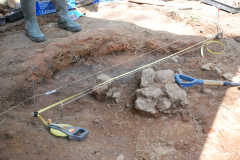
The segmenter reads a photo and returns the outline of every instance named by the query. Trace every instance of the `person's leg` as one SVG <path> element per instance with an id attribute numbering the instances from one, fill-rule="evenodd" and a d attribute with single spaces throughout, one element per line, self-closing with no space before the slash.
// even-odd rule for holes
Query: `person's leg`
<path id="1" fill-rule="evenodd" d="M 21 7 L 25 18 L 26 24 L 25 29 L 26 33 L 30 38 L 33 41 L 38 42 L 42 42 L 46 40 L 46 38 L 44 34 L 41 31 L 38 25 L 36 17 L 36 1 L 34 0 L 21 0 Z"/>
<path id="2" fill-rule="evenodd" d="M 74 22 L 71 18 L 68 12 L 68 7 L 67 0 L 52 0 L 52 2 L 53 2 L 57 12 L 59 16 L 58 19 L 58 26 L 63 29 L 66 29 L 73 32 L 76 32 L 81 30 L 81 25 L 78 25 L 80 24 Z"/>

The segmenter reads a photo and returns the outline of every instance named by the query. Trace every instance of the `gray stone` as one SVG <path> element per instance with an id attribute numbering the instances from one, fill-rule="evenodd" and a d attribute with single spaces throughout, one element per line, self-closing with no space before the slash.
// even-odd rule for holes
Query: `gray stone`
<path id="1" fill-rule="evenodd" d="M 152 98 L 157 99 L 161 96 L 164 95 L 164 94 L 161 89 L 153 86 L 149 86 L 151 87 L 140 89 L 139 89 L 136 91 L 137 95 L 141 95 L 147 98 Z"/>
<path id="2" fill-rule="evenodd" d="M 153 101 L 150 103 L 148 103 L 146 99 L 139 97 L 135 102 L 135 108 L 138 110 L 153 114 L 154 114 L 158 113 L 156 109 L 157 103 L 157 101 Z"/>
<path id="3" fill-rule="evenodd" d="M 157 106 L 157 108 L 160 112 L 168 109 L 171 107 L 171 101 L 167 98 L 161 98 L 160 97 L 159 102 Z"/>
<path id="4" fill-rule="evenodd" d="M 222 72 L 217 66 L 216 68 L 215 66 L 214 71 L 218 73 L 218 75 L 220 75 L 221 77 Z"/>
<path id="5" fill-rule="evenodd" d="M 170 83 L 168 82 L 174 83 L 175 81 L 174 76 L 174 72 L 171 70 L 161 70 L 156 72 L 155 82 L 158 83 Z"/>
<path id="6" fill-rule="evenodd" d="M 107 99 L 108 98 L 112 97 L 113 93 L 112 89 L 109 89 L 107 93 L 106 94 Z"/>
<path id="7" fill-rule="evenodd" d="M 230 73 L 225 73 L 224 75 L 223 73 L 223 78 L 230 81 L 233 79 L 233 75 Z"/>
<path id="8" fill-rule="evenodd" d="M 102 86 L 97 89 L 93 90 L 93 92 L 97 99 L 99 99 L 99 100 L 103 98 L 105 95 L 103 95 L 103 91 L 104 93 L 107 92 L 111 85 L 111 83 L 107 83 L 109 84 L 106 84 Z M 96 80 L 95 85 L 98 85 L 106 81 L 111 79 L 112 78 L 106 75 L 101 74 L 101 75 L 98 76 Z"/>
<path id="9" fill-rule="evenodd" d="M 114 92 L 112 96 L 114 98 L 120 98 L 121 97 L 121 93 L 119 92 Z"/>
<path id="10" fill-rule="evenodd" d="M 171 57 L 171 59 L 173 62 L 178 63 L 178 59 L 177 61 L 176 57 Z"/>
<path id="11" fill-rule="evenodd" d="M 116 160 L 124 160 L 124 158 L 123 154 L 120 154 L 117 158 Z"/>
<path id="12" fill-rule="evenodd" d="M 118 103 L 121 101 L 117 98 L 115 98 L 115 103 L 119 104 Z"/>
<path id="13" fill-rule="evenodd" d="M 178 68 L 177 71 L 179 74 L 184 74 L 181 68 Z"/>
<path id="14" fill-rule="evenodd" d="M 183 91 L 177 84 L 166 84 L 165 87 L 166 92 L 168 96 L 172 102 L 176 103 L 180 102 L 181 105 L 184 106 L 182 105 L 186 105 L 188 104 L 187 95 L 184 89 Z"/>
<path id="15" fill-rule="evenodd" d="M 142 71 L 141 82 L 140 86 L 142 87 L 146 87 L 153 83 L 154 83 L 154 79 L 156 76 L 156 72 L 151 68 L 147 68 L 149 69 L 146 69 Z"/>
<path id="16" fill-rule="evenodd" d="M 210 93 L 212 91 L 210 89 L 206 88 L 204 88 L 203 91 L 205 93 Z"/>
<path id="17" fill-rule="evenodd" d="M 208 63 L 204 65 L 200 68 L 204 70 L 210 71 L 210 66 L 211 68 L 212 63 Z"/>

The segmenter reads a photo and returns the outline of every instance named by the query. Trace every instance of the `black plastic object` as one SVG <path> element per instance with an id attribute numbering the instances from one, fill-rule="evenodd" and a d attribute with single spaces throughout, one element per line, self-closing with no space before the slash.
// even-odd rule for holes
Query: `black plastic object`
<path id="1" fill-rule="evenodd" d="M 207 4 L 212 5 L 218 8 L 231 13 L 236 13 L 240 12 L 240 7 L 234 7 L 218 1 L 216 0 L 202 0 L 202 3 L 206 3 Z"/>
<path id="2" fill-rule="evenodd" d="M 6 24 L 6 17 L 0 17 L 0 26 Z"/>
<path id="3" fill-rule="evenodd" d="M 89 133 L 89 130 L 79 127 L 72 127 L 66 126 L 66 128 L 65 129 L 61 129 L 60 127 L 53 125 L 55 124 L 51 125 L 51 124 L 47 126 L 48 129 L 52 128 L 60 131 L 66 134 L 68 139 L 74 140 L 81 141 L 87 137 Z M 79 136 L 76 134 L 81 133 Z"/>
<path id="4" fill-rule="evenodd" d="M 6 16 L 6 21 L 8 22 L 12 22 L 21 18 L 24 17 L 22 10 L 20 10 L 8 16 Z"/>

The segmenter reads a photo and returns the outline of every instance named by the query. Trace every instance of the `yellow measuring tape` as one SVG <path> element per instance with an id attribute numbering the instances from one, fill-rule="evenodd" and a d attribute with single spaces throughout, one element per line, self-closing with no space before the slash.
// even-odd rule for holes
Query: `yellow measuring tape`
<path id="1" fill-rule="evenodd" d="M 218 34 L 213 38 L 207 39 L 192 46 L 178 52 L 163 58 L 151 63 L 136 69 L 118 76 L 115 77 L 111 79 L 93 87 L 89 89 L 72 96 L 56 103 L 49 106 L 38 111 L 37 113 L 37 117 L 39 117 L 47 127 L 48 124 L 46 122 L 39 114 L 47 110 L 65 102 L 78 96 L 88 92 L 104 85 L 117 79 L 125 76 L 140 70 L 155 64 L 160 62 L 164 60 L 174 56 L 178 54 L 196 46 L 202 43 L 203 43 L 202 47 L 201 48 L 201 54 L 203 58 L 203 48 L 206 43 L 208 47 L 208 44 L 213 43 L 217 43 L 221 44 L 224 48 L 225 50 L 225 46 L 222 43 L 217 41 L 213 41 L 213 40 Z M 215 53 L 209 50 L 207 46 L 207 49 L 210 53 L 215 54 L 220 54 L 224 52 L 224 49 L 223 51 L 219 53 Z"/>
<path id="2" fill-rule="evenodd" d="M 225 47 L 224 44 L 218 41 L 213 41 L 214 37 L 213 39 L 204 43 L 203 44 L 201 48 L 201 54 L 202 58 L 204 58 L 203 53 L 203 48 L 206 43 L 207 47 L 208 52 L 210 52 L 212 54 L 220 54 L 224 52 L 225 51 Z M 223 50 L 222 51 L 217 53 L 212 51 L 208 48 L 208 45 L 212 43 L 217 43 L 223 46 Z"/>

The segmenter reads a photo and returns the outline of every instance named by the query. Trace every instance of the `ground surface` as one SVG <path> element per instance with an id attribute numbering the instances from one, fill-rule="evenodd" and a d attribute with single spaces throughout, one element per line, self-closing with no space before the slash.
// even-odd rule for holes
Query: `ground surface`
<path id="1" fill-rule="evenodd" d="M 0 114 L 32 96 L 32 89 L 31 76 L 28 70 L 29 65 L 35 68 L 34 75 L 36 94 L 39 95 L 63 86 L 55 93 L 47 96 L 41 95 L 36 98 L 36 106 L 38 110 L 85 90 L 93 87 L 96 78 L 101 72 L 112 77 L 122 74 L 166 56 L 174 53 L 213 36 L 217 33 L 217 12 L 216 8 L 196 2 L 167 2 L 165 7 L 159 7 L 148 5 L 139 5 L 122 1 L 120 2 L 103 3 L 97 6 L 93 5 L 77 9 L 88 14 L 76 21 L 82 25 L 83 30 L 78 33 L 73 33 L 59 29 L 56 23 L 56 14 L 42 16 L 37 18 L 43 32 L 47 37 L 47 41 L 42 43 L 32 43 L 24 33 L 24 20 L 0 27 L 0 89 Z M 54 123 L 65 123 L 91 130 L 89 136 L 81 142 L 73 141 L 51 135 L 41 121 L 37 118 L 37 129 L 35 125 L 35 119 L 30 114 L 33 110 L 33 98 L 10 111 L 0 115 L 0 159 L 97 159 L 108 160 L 117 159 L 122 154 L 125 159 L 190 160 L 213 160 L 222 159 L 231 160 L 240 159 L 239 147 L 240 115 L 239 103 L 240 94 L 237 87 L 196 86 L 189 88 L 185 88 L 190 103 L 186 107 L 190 118 L 185 118 L 178 114 L 166 114 L 157 118 L 141 114 L 134 109 L 135 90 L 139 88 L 140 72 L 118 80 L 123 89 L 122 103 L 116 104 L 112 100 L 97 101 L 91 93 L 64 106 L 64 117 L 61 118 L 60 105 L 40 114 L 46 119 L 51 118 Z M 222 76 L 214 71 L 214 67 L 221 68 L 222 74 L 230 72 L 238 78 L 239 54 L 240 45 L 237 40 L 240 33 L 239 25 L 240 21 L 239 14 L 231 14 L 220 11 L 220 30 L 224 30 L 224 36 L 220 41 L 227 47 L 222 55 L 213 55 L 204 50 L 205 58 L 201 58 L 199 48 L 178 56 L 177 64 L 171 58 L 152 67 L 157 70 L 170 69 L 177 73 L 180 67 L 185 74 L 197 78 L 223 80 Z M 194 6 L 202 10 L 178 11 L 175 6 Z M 201 66 L 207 63 L 213 63 L 210 71 L 201 70 Z M 135 59 L 104 72 L 105 69 L 126 61 L 135 58 Z M 222 48 L 215 43 L 209 48 L 217 52 Z M 82 81 L 68 85 L 66 85 L 78 80 Z M 153 52 L 144 54 L 154 49 L 158 49 Z M 127 109 L 126 104 L 132 106 Z"/>

